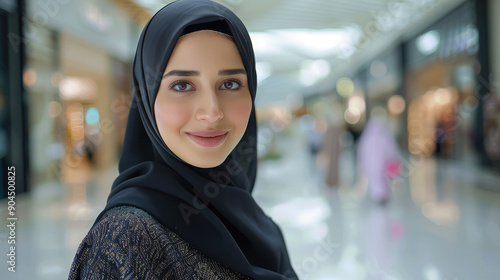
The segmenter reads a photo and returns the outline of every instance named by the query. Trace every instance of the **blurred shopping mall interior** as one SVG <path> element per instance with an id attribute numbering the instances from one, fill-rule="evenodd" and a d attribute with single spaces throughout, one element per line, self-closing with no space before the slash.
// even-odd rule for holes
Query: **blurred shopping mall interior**
<path id="1" fill-rule="evenodd" d="M 258 140 L 259 171 L 253 195 L 264 210 L 282 228 L 294 268 L 301 279 L 481 280 L 498 278 L 500 274 L 500 50 L 500 1 L 494 0 L 218 0 L 240 17 L 250 33 L 256 56 L 259 87 L 256 100 L 259 131 Z M 117 170 L 133 90 L 132 71 L 134 53 L 142 29 L 152 15 L 171 0 L 0 0 L 0 220 L 0 279 L 66 280 L 77 247 L 104 206 Z M 389 192 L 385 204 L 370 197 L 370 179 L 360 171 L 358 149 L 370 120 L 380 119 L 397 144 L 399 155 L 395 173 L 387 181 Z M 16 230 L 16 273 L 8 270 L 9 250 L 8 205 L 15 200 Z M 15 167 L 15 199 L 9 199 L 9 172 L 10 167 Z"/>

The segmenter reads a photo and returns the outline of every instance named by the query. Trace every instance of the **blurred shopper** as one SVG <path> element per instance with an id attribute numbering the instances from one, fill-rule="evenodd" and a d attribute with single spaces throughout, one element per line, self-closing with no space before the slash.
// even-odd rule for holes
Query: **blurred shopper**
<path id="1" fill-rule="evenodd" d="M 251 194 L 255 182 L 257 165 L 256 144 L 257 127 L 254 104 L 257 82 L 254 56 L 249 35 L 241 21 L 226 7 L 208 0 L 178 0 L 160 10 L 147 24 L 140 38 L 134 64 L 135 97 L 130 112 L 119 167 L 120 174 L 114 183 L 105 208 L 79 247 L 70 272 L 69 279 L 298 279 L 291 265 L 281 230 L 258 206 Z"/>
<path id="2" fill-rule="evenodd" d="M 381 204 L 385 204 L 389 200 L 390 194 L 390 179 L 398 175 L 399 167 L 399 158 L 400 156 L 399 149 L 393 135 L 386 126 L 384 118 L 377 116 L 370 119 L 360 138 L 358 148 L 358 168 L 361 174 L 365 176 L 368 180 L 368 192 L 371 198 Z"/>
<path id="3" fill-rule="evenodd" d="M 318 118 L 319 119 L 315 119 L 313 127 L 306 135 L 308 145 L 310 154 L 311 162 L 310 166 L 311 170 L 311 174 L 316 174 L 317 170 L 317 157 L 319 152 L 323 145 L 325 135 L 326 125 L 324 121 Z"/>
<path id="4" fill-rule="evenodd" d="M 341 119 L 337 117 L 330 116 L 328 119 L 328 126 L 325 135 L 324 143 L 322 149 L 322 153 L 326 159 L 326 168 L 325 181 L 328 186 L 333 187 L 339 187 L 339 160 L 341 148 L 340 145 L 340 137 L 342 130 Z"/>
<path id="5" fill-rule="evenodd" d="M 435 153 L 437 157 L 441 157 L 442 155 L 442 148 L 443 144 L 445 141 L 445 126 L 444 122 L 441 117 L 437 122 L 435 132 L 435 143 L 436 141 Z"/>
<path id="6" fill-rule="evenodd" d="M 323 144 L 324 133 L 324 128 L 323 121 L 319 119 L 315 119 L 314 125 L 313 129 L 309 132 L 307 136 L 307 140 L 309 148 L 310 153 L 313 158 L 315 158 Z"/>
<path id="7" fill-rule="evenodd" d="M 90 164 L 94 165 L 95 163 L 95 159 L 94 155 L 97 148 L 94 142 L 93 138 L 90 137 L 86 135 L 85 134 L 83 146 L 84 153 L 87 157 L 90 163 Z"/>
<path id="8" fill-rule="evenodd" d="M 455 110 L 451 107 L 444 109 L 441 115 L 436 124 L 435 139 L 436 143 L 435 152 L 435 156 L 443 158 L 449 158 L 453 156 L 454 148 L 455 144 L 456 122 L 456 115 Z"/>

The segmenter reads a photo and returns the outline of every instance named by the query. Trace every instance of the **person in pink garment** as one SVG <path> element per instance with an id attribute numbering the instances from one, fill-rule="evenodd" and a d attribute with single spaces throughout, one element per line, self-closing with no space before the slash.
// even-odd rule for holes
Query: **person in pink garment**
<path id="1" fill-rule="evenodd" d="M 399 159 L 400 155 L 398 146 L 391 131 L 386 127 L 384 118 L 380 117 L 372 117 L 366 126 L 361 136 L 358 147 L 358 168 L 361 174 L 365 176 L 368 180 L 368 193 L 372 199 L 381 204 L 385 204 L 389 200 L 390 194 L 390 179 L 396 177 L 399 171 Z"/>

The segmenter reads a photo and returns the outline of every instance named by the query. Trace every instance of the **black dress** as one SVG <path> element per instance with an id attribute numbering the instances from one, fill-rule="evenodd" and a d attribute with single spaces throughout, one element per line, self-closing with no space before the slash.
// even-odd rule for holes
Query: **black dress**
<path id="1" fill-rule="evenodd" d="M 71 268 L 69 279 L 73 280 L 80 279 L 126 279 L 130 280 L 137 279 L 252 279 L 232 270 L 199 252 L 182 239 L 176 234 L 165 227 L 143 210 L 129 206 L 120 206 L 111 209 L 105 213 L 99 221 L 92 228 L 82 242 L 79 247 Z"/>

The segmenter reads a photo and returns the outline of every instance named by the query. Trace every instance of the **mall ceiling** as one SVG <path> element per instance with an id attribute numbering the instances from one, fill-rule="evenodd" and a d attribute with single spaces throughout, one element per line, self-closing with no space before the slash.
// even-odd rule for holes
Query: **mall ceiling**
<path id="1" fill-rule="evenodd" d="M 335 81 L 338 77 L 350 74 L 360 66 L 397 43 L 416 35 L 436 20 L 450 11 L 464 1 L 460 0 L 344 0 L 216 0 L 229 8 L 242 19 L 251 35 L 256 53 L 260 83 L 258 103 L 267 105 L 282 101 L 290 94 L 304 95 L 332 90 Z M 139 21 L 143 22 L 163 6 L 174 1 L 150 0 L 115 0 L 129 7 Z"/>

